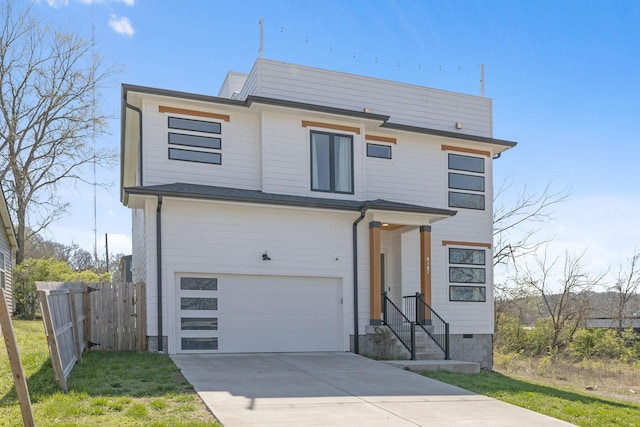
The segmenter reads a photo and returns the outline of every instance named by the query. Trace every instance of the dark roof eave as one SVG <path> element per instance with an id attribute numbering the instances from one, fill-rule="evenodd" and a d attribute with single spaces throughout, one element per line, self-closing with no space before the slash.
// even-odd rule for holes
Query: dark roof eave
<path id="1" fill-rule="evenodd" d="M 254 103 L 300 109 L 378 121 L 382 122 L 379 127 L 404 131 L 486 143 L 498 145 L 510 148 L 516 146 L 517 142 L 486 137 L 421 127 L 389 122 L 390 116 L 366 112 L 286 100 L 275 98 L 252 95 L 247 96 L 246 100 L 239 100 L 215 96 L 198 94 L 187 92 L 127 84 L 122 84 L 122 97 L 126 100 L 127 93 L 132 92 L 171 97 L 241 107 L 249 107 Z"/>
<path id="2" fill-rule="evenodd" d="M 152 95 L 165 96 L 205 102 L 223 104 L 243 107 L 247 104 L 243 101 L 215 96 L 198 94 L 187 92 L 164 89 L 127 84 L 122 84 L 123 92 L 125 94 L 132 92 L 148 94 Z"/>
<path id="3" fill-rule="evenodd" d="M 439 130 L 409 125 L 393 123 L 387 121 L 380 126 L 382 127 L 391 129 L 437 136 L 474 141 L 503 146 L 510 148 L 517 146 L 517 142 L 486 137 Z"/>
<path id="4" fill-rule="evenodd" d="M 157 196 L 196 199 L 201 200 L 213 200 L 240 203 L 248 203 L 336 210 L 359 211 L 364 209 L 434 215 L 449 217 L 456 215 L 457 211 L 376 200 L 372 201 L 355 201 L 271 194 L 250 190 L 229 189 L 237 194 L 208 193 L 201 191 L 180 191 L 173 189 L 171 184 L 164 186 L 138 187 L 128 187 L 123 190 L 127 195 Z"/>
<path id="5" fill-rule="evenodd" d="M 371 113 L 363 111 L 359 111 L 306 103 L 275 98 L 265 97 L 253 95 L 249 95 L 246 100 L 247 106 L 250 106 L 254 103 L 306 110 L 359 118 L 385 122 L 389 120 L 390 116 L 386 115 Z"/>

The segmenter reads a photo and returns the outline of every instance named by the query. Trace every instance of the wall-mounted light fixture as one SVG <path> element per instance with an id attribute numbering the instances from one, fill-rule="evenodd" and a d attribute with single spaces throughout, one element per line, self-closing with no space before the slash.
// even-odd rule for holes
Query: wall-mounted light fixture
<path id="1" fill-rule="evenodd" d="M 268 254 L 266 250 L 262 255 L 262 260 L 268 261 L 271 260 L 271 259 Z"/>
<path id="2" fill-rule="evenodd" d="M 463 127 L 463 126 L 462 122 L 456 122 L 456 126 L 455 124 L 456 129 L 462 129 Z"/>

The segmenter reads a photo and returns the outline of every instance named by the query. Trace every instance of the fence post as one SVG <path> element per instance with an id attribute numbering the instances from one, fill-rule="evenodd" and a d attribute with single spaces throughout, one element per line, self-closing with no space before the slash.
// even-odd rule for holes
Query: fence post
<path id="1" fill-rule="evenodd" d="M 0 333 L 3 337 L 5 342 L 7 354 L 11 368 L 15 387 L 19 402 L 24 426 L 29 427 L 35 427 L 35 423 L 30 398 L 29 392 L 13 328 L 8 308 L 7 308 L 4 290 L 0 287 Z"/>
<path id="2" fill-rule="evenodd" d="M 84 308 L 83 306 L 85 319 L 84 322 L 84 345 L 86 350 L 89 351 L 89 343 L 91 340 L 91 309 L 90 292 L 90 288 L 88 284 L 84 284 L 82 290 L 83 288 Z"/>

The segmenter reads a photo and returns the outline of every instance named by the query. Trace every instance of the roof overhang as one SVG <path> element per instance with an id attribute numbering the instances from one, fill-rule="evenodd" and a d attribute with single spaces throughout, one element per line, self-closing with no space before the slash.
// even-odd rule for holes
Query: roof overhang
<path id="1" fill-rule="evenodd" d="M 121 201 L 127 206 L 127 194 L 123 189 L 143 184 L 137 181 L 136 174 L 140 174 L 141 142 L 141 115 L 137 109 L 142 109 L 142 95 L 152 95 L 235 107 L 252 108 L 263 106 L 290 108 L 365 120 L 370 126 L 408 132 L 454 139 L 463 142 L 478 142 L 491 145 L 493 154 L 499 154 L 515 146 L 516 142 L 475 135 L 446 131 L 390 122 L 390 116 L 327 106 L 259 96 L 250 95 L 244 100 L 239 100 L 200 94 L 127 84 L 122 84 L 121 125 L 121 167 L 120 171 L 121 191 Z"/>
<path id="2" fill-rule="evenodd" d="M 517 142 L 486 137 L 434 129 L 396 123 L 392 123 L 387 121 L 380 126 L 384 128 L 409 132 L 456 139 L 464 141 L 479 142 L 496 146 L 494 150 L 496 154 L 506 151 L 508 149 L 516 146 Z"/>
<path id="3" fill-rule="evenodd" d="M 184 199 L 217 201 L 237 203 L 265 205 L 314 209 L 321 209 L 358 212 L 365 210 L 373 214 L 375 218 L 384 218 L 395 223 L 401 223 L 407 225 L 425 225 L 454 216 L 457 212 L 453 210 L 429 207 L 382 200 L 361 201 L 286 195 L 282 194 L 265 193 L 260 191 L 181 183 L 125 188 L 124 191 L 129 197 L 131 208 L 142 208 L 145 199 L 158 196 Z"/>

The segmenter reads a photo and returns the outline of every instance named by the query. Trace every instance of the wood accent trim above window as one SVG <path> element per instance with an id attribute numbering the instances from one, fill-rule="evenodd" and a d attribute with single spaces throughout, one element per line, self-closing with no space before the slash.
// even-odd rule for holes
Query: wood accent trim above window
<path id="1" fill-rule="evenodd" d="M 302 120 L 302 127 L 315 127 L 329 129 L 351 132 L 356 134 L 360 134 L 360 128 L 342 125 L 339 125 L 321 122 Z"/>
<path id="2" fill-rule="evenodd" d="M 491 156 L 491 153 L 488 151 L 468 148 L 452 146 L 450 145 L 442 145 L 441 147 L 442 151 L 454 151 L 474 154 L 483 155 L 489 157 Z"/>
<path id="3" fill-rule="evenodd" d="M 451 246 L 449 245 L 458 246 L 463 246 L 480 247 L 484 247 L 490 249 L 491 249 L 492 245 L 491 243 L 470 242 L 456 241 L 443 240 L 442 242 L 442 246 Z"/>
<path id="4" fill-rule="evenodd" d="M 366 134 L 364 139 L 371 141 L 384 142 L 388 143 L 397 144 L 397 139 L 392 137 L 379 136 L 375 135 Z"/>
<path id="5" fill-rule="evenodd" d="M 201 117 L 209 118 L 221 120 L 228 122 L 230 121 L 230 115 L 215 113 L 179 108 L 160 105 L 159 110 L 160 113 L 170 113 L 186 115 Z"/>

